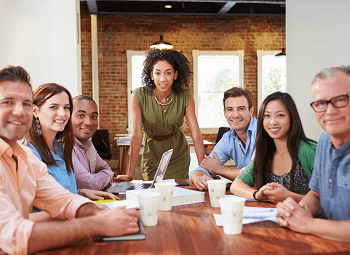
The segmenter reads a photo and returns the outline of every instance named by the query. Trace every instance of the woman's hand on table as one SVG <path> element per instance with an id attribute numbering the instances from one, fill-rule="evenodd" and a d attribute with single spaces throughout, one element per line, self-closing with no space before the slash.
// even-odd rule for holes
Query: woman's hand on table
<path id="1" fill-rule="evenodd" d="M 133 177 L 128 175 L 118 175 L 117 177 L 113 177 L 113 181 L 129 181 L 133 180 Z"/>
<path id="2" fill-rule="evenodd" d="M 265 186 L 261 187 L 255 195 L 255 198 L 258 200 L 267 200 L 268 198 L 264 193 L 265 190 L 269 190 L 270 189 L 267 185 L 263 185 Z"/>
<path id="3" fill-rule="evenodd" d="M 283 202 L 289 195 L 290 192 L 282 185 L 277 183 L 269 183 L 264 186 L 270 187 L 269 188 L 264 190 L 263 194 L 267 196 L 268 200 L 273 203 L 276 204 L 279 202 Z"/>
<path id="4" fill-rule="evenodd" d="M 111 193 L 107 192 L 94 190 L 88 189 L 81 189 L 78 194 L 88 198 L 92 200 L 104 200 L 106 196 L 107 197 L 113 200 L 118 200 L 118 197 Z"/>

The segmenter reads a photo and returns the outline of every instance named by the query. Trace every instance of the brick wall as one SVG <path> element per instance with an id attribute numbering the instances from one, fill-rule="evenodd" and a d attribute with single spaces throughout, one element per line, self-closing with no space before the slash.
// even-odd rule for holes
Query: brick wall
<path id="1" fill-rule="evenodd" d="M 172 43 L 175 49 L 184 54 L 192 64 L 192 50 L 244 50 L 244 79 L 245 87 L 253 93 L 255 110 L 257 103 L 257 50 L 281 50 L 285 45 L 285 16 L 204 16 L 130 15 L 99 14 L 98 19 L 98 43 L 100 102 L 100 127 L 110 130 L 111 142 L 115 133 L 126 133 L 127 125 L 127 67 L 126 50 L 145 51 L 149 49 L 149 45 L 158 40 L 160 35 L 164 34 L 164 40 Z M 91 47 L 91 21 L 86 2 L 81 2 L 81 27 L 82 49 L 82 89 L 84 94 L 92 96 Z M 215 142 L 216 134 L 203 135 L 206 140 Z M 113 157 L 117 156 L 118 152 L 113 143 Z M 185 133 L 190 134 L 188 126 L 184 124 Z M 190 82 L 190 89 L 194 84 Z"/>

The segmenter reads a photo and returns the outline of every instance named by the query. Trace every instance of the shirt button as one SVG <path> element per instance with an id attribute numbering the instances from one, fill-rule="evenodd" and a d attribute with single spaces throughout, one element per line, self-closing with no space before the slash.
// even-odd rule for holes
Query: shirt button
<path id="1" fill-rule="evenodd" d="M 329 179 L 329 183 L 332 183 L 332 179 Z"/>
<path id="2" fill-rule="evenodd" d="M 68 177 L 66 177 L 66 180 L 68 180 Z"/>
<path id="3" fill-rule="evenodd" d="M 166 110 L 163 111 L 166 112 Z"/>

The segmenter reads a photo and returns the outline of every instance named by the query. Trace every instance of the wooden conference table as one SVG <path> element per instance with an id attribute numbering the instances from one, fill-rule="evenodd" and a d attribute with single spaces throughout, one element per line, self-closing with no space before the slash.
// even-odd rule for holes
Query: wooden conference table
<path id="1" fill-rule="evenodd" d="M 127 171 L 128 160 L 130 148 L 130 134 L 116 134 L 114 138 L 115 142 L 116 140 L 117 147 L 119 147 L 120 153 L 120 157 L 118 170 L 118 174 L 120 174 L 125 175 Z M 194 146 L 193 141 L 190 136 L 186 136 L 187 141 L 190 147 Z M 203 139 L 203 143 L 206 149 L 209 145 L 214 145 L 213 143 Z M 141 150 L 142 152 L 142 147 Z"/>
<path id="2" fill-rule="evenodd" d="M 205 203 L 199 203 L 173 207 L 171 211 L 167 212 L 159 211 L 158 221 L 158 225 L 153 227 L 145 227 L 146 239 L 137 241 L 99 242 L 94 242 L 91 238 L 83 240 L 62 248 L 35 253 L 39 255 L 50 254 L 66 255 L 75 254 L 321 254 L 350 254 L 350 244 L 342 243 L 325 239 L 310 235 L 300 234 L 285 228 L 281 228 L 278 224 L 270 221 L 261 222 L 244 225 L 242 234 L 238 235 L 224 235 L 223 228 L 216 225 L 213 214 L 220 214 L 220 208 L 211 208 L 210 204 L 208 192 L 205 192 Z M 259 207 L 276 207 L 273 204 L 264 202 L 246 202 L 246 206 Z M 192 183 L 189 188 L 194 189 L 194 185 Z"/>

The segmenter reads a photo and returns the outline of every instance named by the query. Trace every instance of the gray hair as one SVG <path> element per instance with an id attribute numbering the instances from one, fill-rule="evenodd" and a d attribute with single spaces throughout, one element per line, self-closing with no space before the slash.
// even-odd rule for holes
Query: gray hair
<path id="1" fill-rule="evenodd" d="M 345 66 L 343 65 L 341 66 L 326 68 L 322 70 L 317 74 L 316 75 L 313 80 L 311 84 L 313 86 L 317 80 L 321 79 L 325 79 L 331 77 L 333 77 L 337 72 L 341 72 L 347 75 L 350 82 L 350 66 Z"/>

